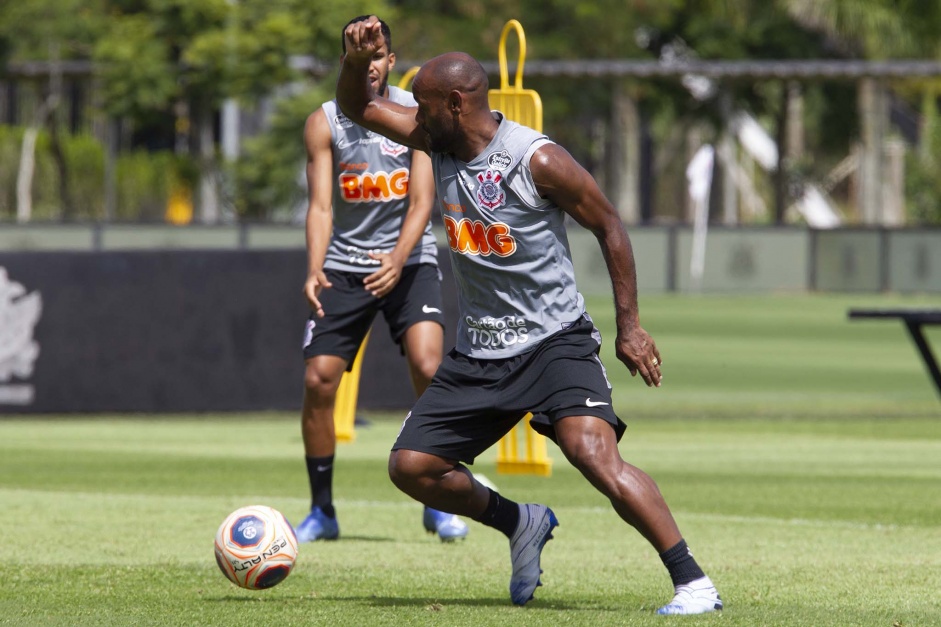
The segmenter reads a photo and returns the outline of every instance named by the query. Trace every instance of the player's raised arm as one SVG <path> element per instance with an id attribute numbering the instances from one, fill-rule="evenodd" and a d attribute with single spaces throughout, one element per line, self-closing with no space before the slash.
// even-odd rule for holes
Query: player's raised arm
<path id="1" fill-rule="evenodd" d="M 614 207 L 604 195 L 593 178 L 567 151 L 557 144 L 549 143 L 536 150 L 530 162 L 533 180 L 540 194 L 554 202 L 581 225 L 591 231 L 598 240 L 611 278 L 614 294 L 618 335 L 616 342 L 616 353 L 619 359 L 627 365 L 632 375 L 639 372 L 647 385 L 659 386 L 661 379 L 659 352 L 654 341 L 640 325 L 637 298 L 636 271 L 630 239 Z"/>
<path id="2" fill-rule="evenodd" d="M 427 151 L 424 135 L 416 121 L 416 107 L 408 107 L 392 102 L 376 93 L 369 81 L 369 67 L 371 59 L 383 45 L 384 37 L 381 31 L 381 23 L 374 15 L 367 20 L 350 24 L 345 31 L 346 47 L 337 84 L 337 101 L 344 114 L 359 125 L 381 134 L 400 143 L 420 150 Z"/>

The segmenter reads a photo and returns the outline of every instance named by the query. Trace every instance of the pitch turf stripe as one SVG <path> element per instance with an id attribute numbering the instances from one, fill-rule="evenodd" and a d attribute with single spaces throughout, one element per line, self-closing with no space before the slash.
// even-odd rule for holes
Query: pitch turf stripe
<path id="1" fill-rule="evenodd" d="M 30 495 L 34 497 L 44 497 L 60 503 L 68 499 L 77 499 L 85 503 L 98 499 L 105 502 L 182 502 L 187 503 L 194 502 L 204 504 L 217 503 L 220 510 L 242 506 L 247 502 L 258 503 L 275 503 L 281 508 L 302 511 L 309 505 L 309 498 L 260 496 L 220 497 L 208 497 L 204 495 L 157 495 L 142 493 L 111 493 L 72 491 L 51 491 L 14 488 L 0 488 L 0 495 L 8 494 L 14 501 L 17 495 Z M 674 515 L 680 519 L 745 524 L 760 524 L 793 527 L 811 527 L 882 531 L 894 531 L 902 529 L 922 529 L 924 526 L 869 523 L 851 521 L 793 518 L 782 518 L 696 512 L 690 512 L 674 509 Z M 336 506 L 347 508 L 415 509 L 421 506 L 413 501 L 399 501 L 344 499 L 336 499 Z M 555 511 L 577 514 L 603 514 L 611 512 L 611 508 L 599 506 L 552 506 Z"/>

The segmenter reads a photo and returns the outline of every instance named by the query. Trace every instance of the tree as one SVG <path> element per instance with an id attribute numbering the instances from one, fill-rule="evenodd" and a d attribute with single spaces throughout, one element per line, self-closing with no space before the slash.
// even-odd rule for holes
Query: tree
<path id="1" fill-rule="evenodd" d="M 292 55 L 326 52 L 324 29 L 332 28 L 329 41 L 339 43 L 339 29 L 356 9 L 368 11 L 383 7 L 380 2 L 310 2 L 306 0 L 133 0 L 104 0 L 112 14 L 106 35 L 96 46 L 95 58 L 101 67 L 108 111 L 111 115 L 138 117 L 148 110 L 177 111 L 178 126 L 193 126 L 202 177 L 203 220 L 218 220 L 213 181 L 219 171 L 212 132 L 213 114 L 225 99 L 233 98 L 249 104 L 300 77 L 289 62 Z"/>
<path id="2" fill-rule="evenodd" d="M 17 212 L 20 220 L 27 220 L 31 217 L 32 189 L 36 141 L 40 128 L 47 127 L 50 134 L 50 145 L 58 172 L 58 188 L 63 217 L 70 220 L 76 210 L 70 193 L 68 163 L 65 157 L 61 134 L 61 117 L 59 113 L 63 87 L 61 61 L 86 57 L 94 40 L 100 31 L 101 19 L 95 9 L 97 3 L 78 0 L 36 0 L 26 3 L 7 3 L 0 6 L 0 49 L 6 41 L 6 53 L 11 59 L 26 60 L 46 60 L 51 65 L 48 80 L 40 87 L 41 103 L 24 133 L 17 186 Z"/>

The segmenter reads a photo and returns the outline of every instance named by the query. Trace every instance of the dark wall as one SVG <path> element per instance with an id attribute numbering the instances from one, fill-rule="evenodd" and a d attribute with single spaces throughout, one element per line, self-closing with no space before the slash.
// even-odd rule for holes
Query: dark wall
<path id="1" fill-rule="evenodd" d="M 23 381 L 15 377 L 5 384 L 30 385 L 34 391 L 31 404 L 0 404 L 2 413 L 241 411 L 245 410 L 300 410 L 303 368 L 301 344 L 308 309 L 302 293 L 307 261 L 304 251 L 170 251 L 74 253 L 0 253 L 0 267 L 5 268 L 10 281 L 21 284 L 27 293 L 40 292 L 43 310 L 33 335 L 41 350 L 30 375 Z M 407 409 L 414 399 L 405 364 L 379 316 L 363 363 L 359 407 L 370 409 Z M 446 255 L 442 255 L 447 320 L 446 347 L 453 346 L 454 290 Z"/>

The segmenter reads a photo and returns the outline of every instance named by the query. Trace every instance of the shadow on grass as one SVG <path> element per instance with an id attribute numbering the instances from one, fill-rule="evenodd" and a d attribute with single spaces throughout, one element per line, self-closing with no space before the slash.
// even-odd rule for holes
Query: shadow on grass
<path id="1" fill-rule="evenodd" d="M 229 594 L 218 596 L 203 596 L 203 601 L 213 603 L 256 603 L 260 602 L 278 605 L 294 605 L 300 602 L 312 602 L 319 603 L 330 602 L 347 603 L 369 607 L 381 608 L 400 607 L 417 607 L 435 611 L 443 610 L 450 606 L 473 608 L 479 607 L 496 608 L 515 608 L 507 597 L 479 598 L 434 598 L 378 597 L 374 595 L 351 596 L 325 595 L 309 595 L 299 598 L 295 596 L 274 596 L 236 595 Z M 607 611 L 614 612 L 623 611 L 623 607 L 600 607 L 595 604 L 574 603 L 557 600 L 546 600 L 534 599 L 519 611 L 547 610 L 552 611 Z"/>
<path id="2" fill-rule="evenodd" d="M 399 607 L 404 606 L 423 607 L 431 610 L 439 607 L 443 609 L 449 606 L 475 607 L 514 608 L 508 597 L 481 598 L 437 598 L 431 599 L 423 598 L 383 597 L 371 595 L 358 597 L 350 596 L 324 596 L 319 599 L 324 600 L 357 602 L 376 607 Z M 544 609 L 549 610 L 577 610 L 585 608 L 576 604 L 560 601 L 534 599 L 525 606 L 526 610 Z"/>
<path id="3" fill-rule="evenodd" d="M 357 541 L 379 543 L 389 543 L 402 541 L 398 538 L 379 536 L 355 535 L 341 534 L 341 536 L 334 540 L 319 540 L 312 542 L 304 543 L 300 546 L 309 545 L 317 545 L 326 542 L 333 543 L 349 541 Z"/>

